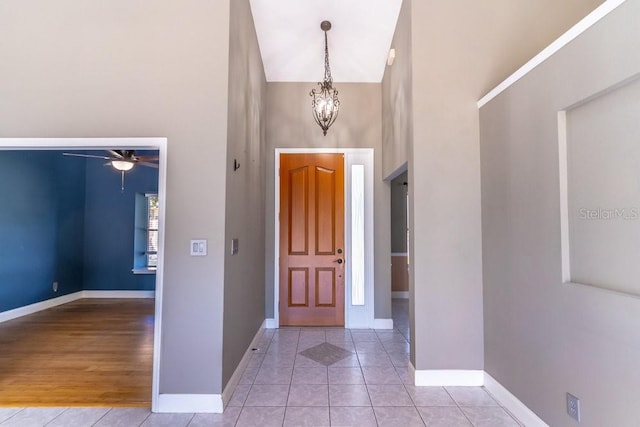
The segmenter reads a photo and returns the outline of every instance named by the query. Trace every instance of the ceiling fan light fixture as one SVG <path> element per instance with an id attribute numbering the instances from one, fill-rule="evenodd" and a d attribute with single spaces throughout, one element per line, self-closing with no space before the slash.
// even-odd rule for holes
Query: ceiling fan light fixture
<path id="1" fill-rule="evenodd" d="M 330 69 L 328 48 L 327 33 L 331 28 L 331 23 L 328 21 L 323 21 L 320 26 L 324 33 L 325 43 L 324 77 L 323 81 L 318 83 L 319 87 L 311 90 L 310 95 L 313 98 L 312 103 L 312 113 L 315 121 L 322 129 L 325 137 L 329 128 L 336 120 L 339 110 L 340 102 L 338 98 L 338 93 L 337 89 L 333 87 L 333 82 Z"/>
<path id="2" fill-rule="evenodd" d="M 135 166 L 135 163 L 131 161 L 123 160 L 112 160 L 111 163 L 112 167 L 117 170 L 120 171 L 124 172 L 129 171 Z"/>

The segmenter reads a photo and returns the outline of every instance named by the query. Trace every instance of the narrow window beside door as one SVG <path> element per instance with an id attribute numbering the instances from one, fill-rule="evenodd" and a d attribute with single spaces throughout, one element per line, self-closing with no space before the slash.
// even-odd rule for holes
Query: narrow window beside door
<path id="1" fill-rule="evenodd" d="M 365 232 L 364 221 L 364 165 L 358 164 L 353 164 L 351 170 L 352 174 L 351 181 L 351 246 L 352 250 L 351 257 L 351 267 L 352 305 L 357 306 L 365 305 L 365 261 L 364 250 L 365 246 L 364 237 Z"/>

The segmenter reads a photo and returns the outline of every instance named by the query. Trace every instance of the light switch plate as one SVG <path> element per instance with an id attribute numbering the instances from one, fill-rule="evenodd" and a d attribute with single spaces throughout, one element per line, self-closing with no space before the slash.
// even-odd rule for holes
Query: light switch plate
<path id="1" fill-rule="evenodd" d="M 193 256 L 206 256 L 207 254 L 207 240 L 205 239 L 199 239 L 197 240 L 191 240 L 190 243 L 190 255 Z"/>
<path id="2" fill-rule="evenodd" d="M 238 253 L 239 249 L 239 239 L 237 238 L 233 238 L 231 241 L 231 254 L 234 255 Z"/>

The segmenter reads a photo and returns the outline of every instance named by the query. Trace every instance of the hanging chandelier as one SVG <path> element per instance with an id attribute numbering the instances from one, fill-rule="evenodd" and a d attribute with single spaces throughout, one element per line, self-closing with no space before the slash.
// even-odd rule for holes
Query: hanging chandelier
<path id="1" fill-rule="evenodd" d="M 320 26 L 324 33 L 325 43 L 324 77 L 323 81 L 318 83 L 319 88 L 311 89 L 310 96 L 313 97 L 312 104 L 312 111 L 315 122 L 322 128 L 325 137 L 329 128 L 335 121 L 338 114 L 340 103 L 338 97 L 338 92 L 333 86 L 333 82 L 329 62 L 327 35 L 327 31 L 331 30 L 331 23 L 328 21 L 323 21 Z"/>

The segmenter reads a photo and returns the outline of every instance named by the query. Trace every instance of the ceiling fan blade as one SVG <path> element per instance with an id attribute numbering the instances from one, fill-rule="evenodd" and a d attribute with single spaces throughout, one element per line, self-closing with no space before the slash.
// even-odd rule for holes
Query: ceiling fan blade
<path id="1" fill-rule="evenodd" d="M 119 151 L 113 150 L 105 150 L 108 152 L 114 157 L 121 159 L 125 158 L 124 157 Z"/>
<path id="2" fill-rule="evenodd" d="M 144 155 L 140 156 L 135 156 L 135 157 L 138 161 L 149 162 L 158 161 L 159 159 L 159 157 L 158 156 L 148 155 Z"/>
<path id="3" fill-rule="evenodd" d="M 143 162 L 138 161 L 136 164 L 143 166 L 149 167 L 157 169 L 159 168 L 159 165 L 155 163 Z"/>
<path id="4" fill-rule="evenodd" d="M 85 154 L 67 153 L 62 153 L 63 155 L 68 156 L 80 157 L 89 158 L 93 158 L 109 160 L 114 160 L 110 157 L 103 156 L 89 155 Z"/>

